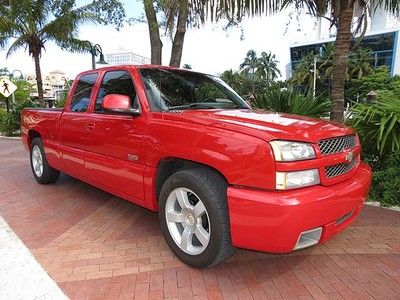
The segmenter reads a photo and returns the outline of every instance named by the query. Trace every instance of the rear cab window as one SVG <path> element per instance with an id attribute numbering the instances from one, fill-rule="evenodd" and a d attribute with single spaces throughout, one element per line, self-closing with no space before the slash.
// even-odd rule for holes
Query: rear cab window
<path id="1" fill-rule="evenodd" d="M 81 76 L 78 81 L 75 88 L 69 108 L 71 112 L 86 112 L 88 109 L 90 103 L 90 99 L 93 91 L 93 87 L 97 79 L 98 75 L 97 73 L 86 74 Z"/>

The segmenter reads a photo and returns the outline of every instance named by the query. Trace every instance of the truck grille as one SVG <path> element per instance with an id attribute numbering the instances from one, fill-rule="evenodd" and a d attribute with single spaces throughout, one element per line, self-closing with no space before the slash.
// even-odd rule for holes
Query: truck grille
<path id="1" fill-rule="evenodd" d="M 354 159 L 354 160 L 348 163 L 343 163 L 331 166 L 325 167 L 325 173 L 327 178 L 332 178 L 337 176 L 342 175 L 348 172 L 354 168 L 357 164 L 357 159 Z"/>
<path id="2" fill-rule="evenodd" d="M 317 143 L 320 149 L 322 155 L 327 155 L 342 152 L 346 149 L 352 148 L 356 146 L 356 137 L 353 135 L 348 135 L 350 136 L 345 136 L 328 139 L 321 140 Z"/>

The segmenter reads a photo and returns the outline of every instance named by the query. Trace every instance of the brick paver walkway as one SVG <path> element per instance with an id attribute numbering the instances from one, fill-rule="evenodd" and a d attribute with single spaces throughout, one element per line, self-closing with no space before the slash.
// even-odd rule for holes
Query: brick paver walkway
<path id="1" fill-rule="evenodd" d="M 326 244 L 288 255 L 276 255 L 240 250 L 224 264 L 208 270 L 196 270 L 183 265 L 172 255 L 162 237 L 159 229 L 157 215 L 67 176 L 63 175 L 56 184 L 44 186 L 35 182 L 29 167 L 27 154 L 18 140 L 0 139 L 0 213 L 66 294 L 73 299 L 98 298 L 157 299 L 165 298 L 230 299 L 298 298 L 307 299 L 355 299 L 400 299 L 400 213 L 373 207 L 365 207 L 358 220 L 348 229 Z"/>

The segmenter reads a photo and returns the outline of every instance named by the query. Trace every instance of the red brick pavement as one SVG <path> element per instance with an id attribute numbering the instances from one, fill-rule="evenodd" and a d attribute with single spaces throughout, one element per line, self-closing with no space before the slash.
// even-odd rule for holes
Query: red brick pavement
<path id="1" fill-rule="evenodd" d="M 272 299 L 276 298 L 325 299 L 400 299 L 400 213 L 366 206 L 357 221 L 349 228 L 326 244 L 288 255 L 276 255 L 240 250 L 224 264 L 208 270 L 191 269 L 177 260 L 169 250 L 159 230 L 157 215 L 67 176 L 63 175 L 55 185 L 39 186 L 31 174 L 28 162 L 28 156 L 19 141 L 0 138 L 0 212 L 42 265 L 56 281 L 68 296 L 74 299 L 118 298 L 127 299 L 195 298 L 200 299 Z"/>

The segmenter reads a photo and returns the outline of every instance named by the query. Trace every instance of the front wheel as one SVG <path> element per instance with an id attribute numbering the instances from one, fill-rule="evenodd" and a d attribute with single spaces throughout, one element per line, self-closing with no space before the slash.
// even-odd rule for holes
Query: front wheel
<path id="1" fill-rule="evenodd" d="M 41 138 L 34 138 L 31 144 L 30 161 L 32 172 L 34 176 L 38 183 L 42 184 L 53 183 L 57 181 L 60 175 L 59 171 L 49 166 L 45 154 L 43 144 Z"/>
<path id="2" fill-rule="evenodd" d="M 160 206 L 159 217 L 162 231 L 167 242 L 173 252 L 180 260 L 189 265 L 196 268 L 205 268 L 213 266 L 222 262 L 226 259 L 233 253 L 235 249 L 231 244 L 229 218 L 226 197 L 227 185 L 221 176 L 211 170 L 198 168 L 180 171 L 172 175 L 164 184 L 160 193 Z"/>

